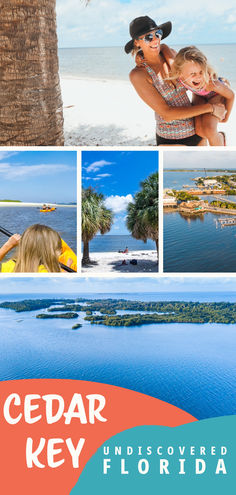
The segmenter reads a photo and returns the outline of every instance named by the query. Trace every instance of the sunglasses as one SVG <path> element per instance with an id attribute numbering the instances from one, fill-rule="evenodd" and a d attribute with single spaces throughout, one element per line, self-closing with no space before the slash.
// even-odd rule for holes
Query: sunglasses
<path id="1" fill-rule="evenodd" d="M 163 35 L 163 31 L 161 29 L 157 29 L 155 32 L 151 32 L 151 33 L 145 35 L 144 37 L 138 38 L 138 40 L 142 40 L 146 42 L 144 43 L 149 43 L 154 39 L 154 35 L 157 39 L 161 39 Z"/>

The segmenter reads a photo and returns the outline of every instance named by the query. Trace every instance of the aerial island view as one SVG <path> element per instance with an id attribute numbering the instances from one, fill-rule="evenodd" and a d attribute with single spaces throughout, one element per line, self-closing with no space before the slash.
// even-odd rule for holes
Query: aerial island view
<path id="1" fill-rule="evenodd" d="M 236 383 L 235 348 L 236 299 L 233 281 L 222 279 L 164 278 L 157 281 L 155 277 L 131 278 L 116 278 L 63 279 L 63 288 L 58 278 L 54 278 L 53 283 L 47 279 L 24 278 L 16 281 L 3 280 L 0 292 L 0 316 L 1 322 L 0 345 L 3 350 L 0 365 L 0 380 L 44 378 L 70 379 L 92 381 L 119 386 L 153 396 L 184 409 L 199 419 L 236 413 L 235 389 Z"/>
<path id="2" fill-rule="evenodd" d="M 235 256 L 236 240 L 236 176 L 235 153 L 213 153 L 210 157 L 204 152 L 195 156 L 190 151 L 187 155 L 187 168 L 183 167 L 182 158 L 176 152 L 174 167 L 172 154 L 165 154 L 164 185 L 163 205 L 164 211 L 164 272 L 236 272 Z"/>

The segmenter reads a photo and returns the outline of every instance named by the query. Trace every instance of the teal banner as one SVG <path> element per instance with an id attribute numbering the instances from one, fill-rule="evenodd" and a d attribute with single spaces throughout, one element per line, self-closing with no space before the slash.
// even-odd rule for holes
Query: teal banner
<path id="1" fill-rule="evenodd" d="M 144 426 L 132 428 L 116 435 L 100 447 L 96 453 L 87 464 L 77 482 L 70 495 L 100 494 L 105 495 L 142 495 L 146 494 L 151 495 L 191 495 L 228 495 L 233 494 L 236 486 L 236 444 L 235 440 L 236 422 L 236 416 L 227 416 L 199 421 L 173 428 L 158 426 Z"/>

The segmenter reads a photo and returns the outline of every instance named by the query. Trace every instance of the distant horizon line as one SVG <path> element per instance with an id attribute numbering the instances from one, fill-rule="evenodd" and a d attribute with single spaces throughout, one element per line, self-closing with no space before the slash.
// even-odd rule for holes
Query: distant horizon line
<path id="1" fill-rule="evenodd" d="M 103 45 L 99 46 L 65 46 L 67 47 L 58 46 L 58 49 L 69 49 L 88 48 L 124 48 L 124 45 L 109 45 L 101 46 Z M 216 43 L 202 43 L 194 42 L 191 44 L 201 46 L 210 46 L 221 45 L 219 46 L 226 45 L 235 45 L 236 43 L 236 42 L 232 42 Z M 184 44 L 182 43 L 170 43 L 171 46 L 181 46 Z"/>
<path id="2" fill-rule="evenodd" d="M 218 291 L 212 291 L 206 290 L 208 291 L 204 292 L 201 290 L 192 290 L 190 291 L 186 289 L 187 290 L 182 290 L 170 291 L 165 290 L 156 292 L 157 291 L 137 292 L 133 291 L 127 292 L 120 291 L 114 292 L 98 292 L 96 289 L 96 292 L 87 292 L 83 291 L 83 294 L 87 295 L 106 294 L 159 294 L 166 293 L 164 294 L 173 293 L 183 293 L 214 294 L 224 294 L 231 293 L 236 294 L 236 291 L 234 290 Z M 21 294 L 18 292 L 12 292 L 8 294 L 0 293 L 0 296 L 4 296 L 5 297 L 15 295 L 19 295 L 23 294 L 28 295 L 30 294 L 27 292 L 22 292 Z M 50 295 L 50 297 L 53 293 L 49 292 L 44 294 L 45 297 Z M 72 291 L 64 294 L 75 294 L 76 290 Z M 54 289 L 53 295 L 54 294 L 61 294 L 61 292 L 56 293 Z M 36 295 L 41 293 L 34 292 L 36 293 L 32 293 L 32 295 Z M 78 297 L 80 295 L 82 298 L 82 294 L 78 293 Z"/>

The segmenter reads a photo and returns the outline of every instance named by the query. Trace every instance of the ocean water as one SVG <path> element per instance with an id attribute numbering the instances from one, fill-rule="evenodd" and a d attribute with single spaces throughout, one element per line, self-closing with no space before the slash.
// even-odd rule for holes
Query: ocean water
<path id="1" fill-rule="evenodd" d="M 31 225 L 37 223 L 46 225 L 56 230 L 69 246 L 76 252 L 76 211 L 76 207 L 59 207 L 56 211 L 49 213 L 42 213 L 38 207 L 0 207 L 0 225 L 10 232 L 22 234 L 25 229 Z M 5 244 L 7 237 L 0 232 L 0 245 Z M 8 258 L 13 255 L 9 252 Z"/>
<path id="2" fill-rule="evenodd" d="M 167 189 L 169 188 L 178 190 L 183 189 L 183 185 L 191 186 L 191 188 L 195 188 L 196 184 L 193 179 L 197 177 L 204 177 L 205 175 L 204 169 L 193 169 L 195 170 L 183 171 L 178 172 L 174 171 L 164 170 L 163 177 L 164 188 Z M 234 172 L 225 172 L 223 168 L 218 172 L 206 170 L 206 177 L 212 177 L 220 175 L 229 175 Z M 187 167 L 187 161 L 182 165 Z M 235 171 L 236 174 L 236 168 Z M 187 192 L 187 187 L 186 190 Z"/>
<path id="3" fill-rule="evenodd" d="M 224 216 L 221 214 L 206 213 L 202 215 L 191 216 L 186 216 L 176 211 L 164 212 L 164 272 L 236 272 L 236 226 L 227 227 L 221 228 L 218 219 Z M 191 179 L 200 176 L 204 176 L 204 172 L 197 170 L 186 172 L 164 172 L 164 188 L 170 188 L 179 189 L 188 184 L 194 187 L 195 183 Z M 236 202 L 235 196 L 224 196 L 225 199 Z M 206 174 L 210 176 L 218 175 L 218 173 L 206 171 Z M 201 197 L 212 201 L 216 197 L 206 196 Z"/>
<path id="4" fill-rule="evenodd" d="M 184 409 L 198 418 L 235 414 L 236 410 L 235 388 L 236 384 L 236 364 L 235 360 L 236 344 L 235 325 L 209 324 L 154 324 L 128 328 L 122 327 L 116 328 L 92 325 L 88 322 L 84 322 L 82 312 L 77 321 L 84 325 L 77 331 L 70 330 L 74 322 L 67 320 L 40 320 L 35 318 L 36 311 L 17 313 L 11 310 L 0 309 L 1 332 L 0 337 L 1 356 L 0 367 L 0 380 L 36 378 L 60 378 L 88 380 L 112 384 L 145 393 L 173 404 Z M 200 294 L 196 293 L 150 294 L 77 294 L 91 299 L 108 297 L 141 300 L 175 300 L 236 301 L 236 293 Z M 15 300 L 30 298 L 29 294 L 1 296 L 1 300 Z M 66 298 L 74 296 L 70 294 L 61 296 Z M 52 296 L 44 294 L 43 298 Z"/>
<path id="5" fill-rule="evenodd" d="M 129 251 L 134 250 L 138 251 L 147 250 L 156 250 L 156 245 L 152 240 L 148 240 L 145 244 L 143 241 L 134 239 L 131 235 L 111 235 L 97 235 L 90 243 L 90 252 L 118 252 L 119 250 L 123 250 L 128 246 Z"/>
<path id="6" fill-rule="evenodd" d="M 59 49 L 59 57 L 60 73 L 62 77 L 90 79 L 99 79 L 104 80 L 108 79 L 129 81 L 128 74 L 134 65 L 134 61 L 131 55 L 125 54 L 123 47 L 104 47 L 102 48 L 67 48 Z M 235 59 L 235 44 L 230 44 L 200 45 L 199 43 L 198 48 L 207 56 L 209 61 L 219 75 L 228 79 L 233 87 L 236 88 L 236 65 L 231 61 Z M 178 51 L 182 46 L 173 46 Z"/>

